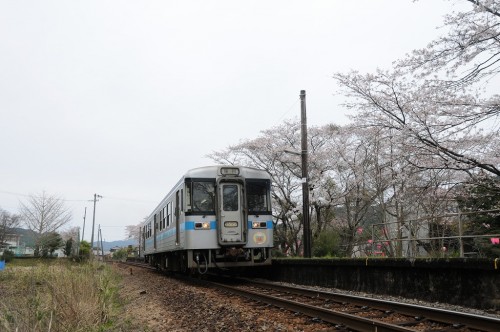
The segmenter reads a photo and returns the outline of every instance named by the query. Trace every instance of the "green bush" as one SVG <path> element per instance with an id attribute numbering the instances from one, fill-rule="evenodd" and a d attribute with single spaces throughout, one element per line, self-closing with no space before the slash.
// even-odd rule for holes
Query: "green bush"
<path id="1" fill-rule="evenodd" d="M 0 260 L 2 260 L 6 262 L 11 262 L 14 257 L 14 252 L 9 250 L 5 250 L 1 256 L 0 255 Z"/>
<path id="2" fill-rule="evenodd" d="M 127 258 L 128 254 L 128 252 L 126 248 L 121 248 L 113 253 L 113 259 L 118 260 L 122 260 Z"/>
<path id="3" fill-rule="evenodd" d="M 334 257 L 338 255 L 340 246 L 340 237 L 338 233 L 332 230 L 323 231 L 314 241 L 312 249 L 312 253 L 314 257 Z"/>

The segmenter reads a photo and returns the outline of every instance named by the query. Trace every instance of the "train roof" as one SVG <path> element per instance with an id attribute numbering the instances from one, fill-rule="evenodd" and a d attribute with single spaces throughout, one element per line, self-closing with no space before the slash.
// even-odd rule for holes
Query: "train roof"
<path id="1" fill-rule="evenodd" d="M 259 169 L 245 166 L 229 165 L 214 165 L 212 166 L 207 166 L 196 168 L 189 170 L 185 173 L 184 178 L 207 178 L 216 177 L 221 175 L 221 169 L 226 168 L 239 168 L 239 176 L 246 178 L 271 178 L 268 172 L 264 170 Z"/>

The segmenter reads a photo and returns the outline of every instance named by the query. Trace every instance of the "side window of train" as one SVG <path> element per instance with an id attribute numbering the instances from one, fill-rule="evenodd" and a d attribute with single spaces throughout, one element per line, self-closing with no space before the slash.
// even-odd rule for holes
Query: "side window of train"
<path id="1" fill-rule="evenodd" d="M 180 200 L 181 200 L 180 204 L 180 208 L 183 213 L 184 209 L 184 191 L 182 188 L 180 192 L 181 193 L 180 196 Z"/>
<path id="2" fill-rule="evenodd" d="M 163 209 L 161 209 L 159 215 L 159 230 L 161 231 L 163 228 Z"/>
<path id="3" fill-rule="evenodd" d="M 191 196 L 191 183 L 186 183 L 186 210 L 187 212 L 191 212 L 192 211 Z"/>
<path id="4" fill-rule="evenodd" d="M 167 222 L 168 217 L 168 213 L 167 206 L 168 206 L 167 204 L 164 208 L 164 223 L 165 227 L 168 227 L 169 226 Z"/>
<path id="5" fill-rule="evenodd" d="M 167 223 L 167 227 L 171 225 L 173 220 L 172 215 L 172 202 L 168 202 L 170 203 L 167 203 L 166 210 Z"/>

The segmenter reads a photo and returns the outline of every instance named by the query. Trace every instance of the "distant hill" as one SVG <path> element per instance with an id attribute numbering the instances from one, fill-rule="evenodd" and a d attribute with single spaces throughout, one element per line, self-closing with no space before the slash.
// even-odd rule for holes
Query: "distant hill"
<path id="1" fill-rule="evenodd" d="M 129 245 L 136 246 L 138 246 L 138 244 L 136 240 L 122 240 L 118 241 L 114 241 L 108 242 L 104 241 L 103 244 L 104 251 L 109 251 L 110 248 L 117 247 L 125 248 L 126 247 Z"/>

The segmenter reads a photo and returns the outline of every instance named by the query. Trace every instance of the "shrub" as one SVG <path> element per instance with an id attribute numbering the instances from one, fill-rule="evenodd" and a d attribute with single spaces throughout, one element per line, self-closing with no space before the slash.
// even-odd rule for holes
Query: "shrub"
<path id="1" fill-rule="evenodd" d="M 14 257 L 14 252 L 9 250 L 5 250 L 1 256 L 0 255 L 0 260 L 2 260 L 6 262 L 11 262 Z"/>
<path id="2" fill-rule="evenodd" d="M 332 230 L 327 230 L 329 231 L 324 231 L 320 234 L 318 238 L 314 240 L 312 251 L 313 256 L 318 257 L 323 257 L 328 256 L 330 257 L 338 255 L 340 246 L 340 237 L 338 233 Z"/>

